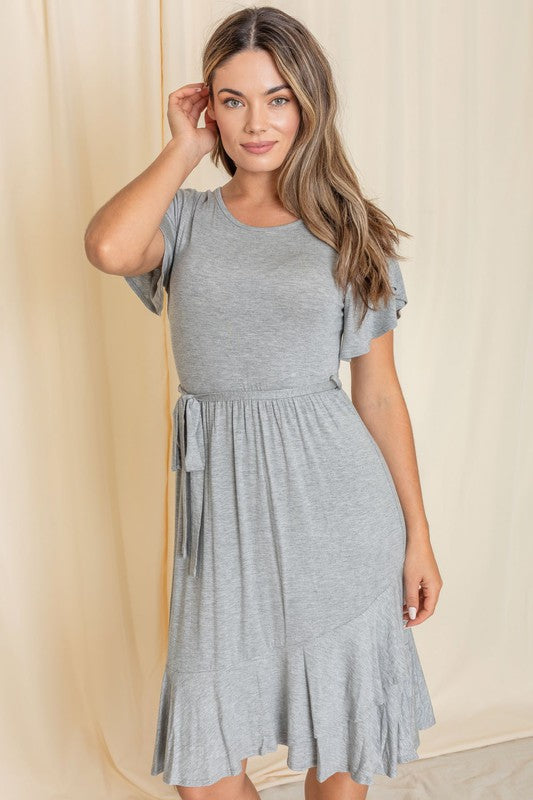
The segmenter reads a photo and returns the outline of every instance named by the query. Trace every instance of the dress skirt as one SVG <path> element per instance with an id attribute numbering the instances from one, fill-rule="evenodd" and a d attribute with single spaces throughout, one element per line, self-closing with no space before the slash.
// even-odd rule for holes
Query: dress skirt
<path id="1" fill-rule="evenodd" d="M 192 395 L 183 391 L 175 407 L 173 465 L 177 476 L 175 556 L 167 660 L 161 693 L 152 773 L 172 785 L 201 786 L 240 772 L 243 757 L 275 751 L 278 744 L 288 745 L 288 768 L 301 771 L 315 764 L 319 782 L 338 771 L 348 771 L 357 783 L 372 784 L 375 772 L 395 777 L 397 764 L 417 758 L 418 730 L 434 725 L 433 711 L 410 628 L 404 628 L 402 573 L 406 536 L 402 511 L 387 464 L 335 374 L 325 381 L 282 390 L 239 391 Z"/>

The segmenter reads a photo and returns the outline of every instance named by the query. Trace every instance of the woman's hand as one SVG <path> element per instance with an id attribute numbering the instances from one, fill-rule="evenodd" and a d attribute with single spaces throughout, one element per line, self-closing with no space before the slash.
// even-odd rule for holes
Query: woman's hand
<path id="1" fill-rule="evenodd" d="M 408 536 L 403 574 L 404 592 L 403 618 L 408 621 L 405 627 L 411 627 L 424 621 L 433 614 L 443 584 L 429 538 L 423 540 L 414 538 L 410 540 Z M 408 612 L 409 607 L 414 607 L 417 613 L 414 619 L 410 618 Z"/>
<path id="2" fill-rule="evenodd" d="M 199 159 L 211 151 L 216 143 L 218 135 L 216 122 L 206 112 L 205 119 L 205 127 L 198 128 L 199 117 L 206 108 L 210 90 L 201 82 L 185 85 L 172 92 L 169 96 L 167 115 L 171 132 L 172 138 L 179 141 L 182 145 L 192 147 Z"/>

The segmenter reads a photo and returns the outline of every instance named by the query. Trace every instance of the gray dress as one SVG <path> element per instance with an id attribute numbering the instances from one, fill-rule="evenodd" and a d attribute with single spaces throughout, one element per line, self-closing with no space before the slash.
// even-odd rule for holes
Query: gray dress
<path id="1" fill-rule="evenodd" d="M 395 327 L 407 299 L 398 261 L 388 261 L 395 294 L 390 304 L 370 310 L 359 329 L 351 289 L 343 295 L 332 279 L 336 252 L 309 231 L 302 220 L 266 228 L 243 224 L 228 211 L 219 188 L 212 190 L 179 189 L 160 224 L 166 245 L 162 267 L 144 275 L 124 278 L 149 310 L 161 315 L 165 290 L 174 358 L 181 383 L 173 414 L 172 469 L 176 471 L 176 535 L 166 668 L 163 674 L 152 771 L 170 785 L 202 786 L 240 772 L 242 758 L 270 753 L 280 744 L 288 745 L 287 767 L 300 771 L 316 765 L 319 782 L 338 771 L 349 772 L 355 781 L 370 785 L 376 773 L 394 777 L 399 763 L 418 759 L 419 731 L 436 723 L 411 629 L 403 625 L 403 569 L 406 535 L 403 513 L 388 464 L 338 379 L 339 359 L 347 360 L 369 351 L 370 340 Z"/>

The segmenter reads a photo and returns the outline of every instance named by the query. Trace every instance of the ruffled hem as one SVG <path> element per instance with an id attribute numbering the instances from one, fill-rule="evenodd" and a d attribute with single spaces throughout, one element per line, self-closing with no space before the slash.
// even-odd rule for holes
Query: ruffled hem
<path id="1" fill-rule="evenodd" d="M 226 670 L 185 672 L 166 667 L 163 678 L 151 775 L 163 774 L 164 783 L 186 786 L 205 786 L 242 771 L 242 758 L 275 752 L 280 744 L 288 747 L 287 764 L 290 770 L 302 771 L 316 765 L 318 782 L 322 782 L 336 772 L 348 772 L 356 783 L 371 785 L 376 774 L 396 777 L 398 764 L 418 759 L 419 731 L 431 727 L 436 721 L 411 629 L 404 628 L 402 614 L 403 594 L 401 577 L 380 594 L 361 615 L 294 647 L 289 646 Z"/>

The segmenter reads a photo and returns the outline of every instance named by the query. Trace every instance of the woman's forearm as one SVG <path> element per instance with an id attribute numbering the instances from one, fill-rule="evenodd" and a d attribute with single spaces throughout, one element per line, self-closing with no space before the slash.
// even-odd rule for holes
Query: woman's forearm
<path id="1" fill-rule="evenodd" d="M 424 508 L 413 433 L 409 415 L 400 387 L 395 390 L 387 392 L 386 396 L 356 406 L 359 414 L 381 451 L 392 475 L 405 517 L 408 541 L 428 542 L 429 538 L 429 526 Z"/>

